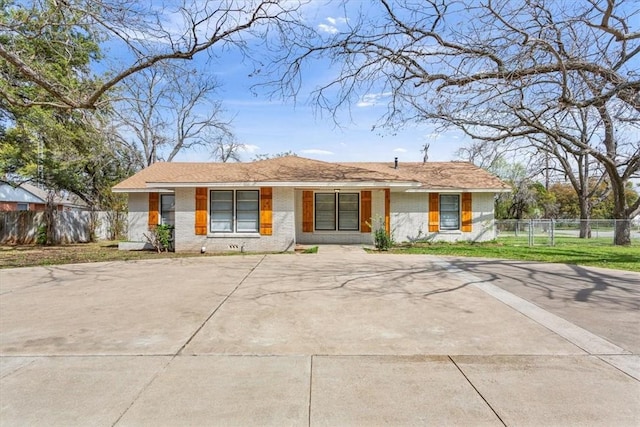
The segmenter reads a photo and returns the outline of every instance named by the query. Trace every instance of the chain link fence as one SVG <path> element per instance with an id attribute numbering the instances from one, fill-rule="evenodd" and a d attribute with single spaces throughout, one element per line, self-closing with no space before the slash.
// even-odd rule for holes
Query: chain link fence
<path id="1" fill-rule="evenodd" d="M 562 220 L 540 219 L 529 219 L 527 220 L 496 220 L 497 239 L 511 244 L 532 246 L 537 245 L 543 245 L 554 246 L 566 244 L 597 245 L 613 245 L 616 226 L 623 221 L 629 223 L 632 246 L 640 246 L 640 222 L 632 220 L 599 219 L 585 220 Z M 581 238 L 581 229 L 583 235 L 588 237 Z"/>

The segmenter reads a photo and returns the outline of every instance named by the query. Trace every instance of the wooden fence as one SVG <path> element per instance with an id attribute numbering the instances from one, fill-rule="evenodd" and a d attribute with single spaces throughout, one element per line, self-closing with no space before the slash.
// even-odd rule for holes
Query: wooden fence
<path id="1" fill-rule="evenodd" d="M 91 241 L 92 234 L 98 239 L 109 239 L 112 235 L 110 216 L 116 215 L 112 212 L 94 212 L 93 218 L 90 211 L 62 211 L 54 213 L 55 221 L 55 235 L 56 243 L 82 243 Z M 11 212 L 0 212 L 0 244 L 36 244 L 39 229 L 44 223 L 44 211 L 13 211 Z M 126 233 L 126 214 L 120 212 L 120 219 L 125 226 Z"/>

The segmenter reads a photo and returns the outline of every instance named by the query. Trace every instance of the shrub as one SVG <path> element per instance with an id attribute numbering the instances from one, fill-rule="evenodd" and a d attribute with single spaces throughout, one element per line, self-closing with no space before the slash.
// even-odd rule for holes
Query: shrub
<path id="1" fill-rule="evenodd" d="M 47 228 L 45 224 L 41 224 L 43 225 L 38 226 L 36 233 L 36 243 L 39 245 L 43 245 L 47 244 Z"/>
<path id="2" fill-rule="evenodd" d="M 171 248 L 172 240 L 172 234 L 173 226 L 162 224 L 149 231 L 149 234 L 145 233 L 144 235 L 148 242 L 155 248 L 158 253 L 164 251 L 168 252 Z"/>
<path id="3" fill-rule="evenodd" d="M 392 245 L 392 239 L 386 231 L 384 227 L 380 228 L 377 228 L 374 233 L 374 246 L 380 251 L 387 251 Z"/>
<path id="4" fill-rule="evenodd" d="M 377 218 L 375 221 L 375 226 L 372 226 L 373 229 L 374 245 L 377 250 L 382 251 L 386 251 L 393 246 L 393 242 L 389 233 L 387 233 L 384 220 L 381 218 Z"/>

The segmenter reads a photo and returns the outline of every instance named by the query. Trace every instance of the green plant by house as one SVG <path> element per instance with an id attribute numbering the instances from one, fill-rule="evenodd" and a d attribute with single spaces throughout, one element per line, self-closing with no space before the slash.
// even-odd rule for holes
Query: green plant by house
<path id="1" fill-rule="evenodd" d="M 144 234 L 144 236 L 147 240 L 154 248 L 158 253 L 164 252 L 168 252 L 171 248 L 172 234 L 173 226 L 162 224 L 152 229 L 147 233 Z"/>
<path id="2" fill-rule="evenodd" d="M 373 225 L 368 222 L 366 223 L 373 229 L 374 247 L 379 251 L 387 251 L 393 246 L 393 242 L 391 237 L 386 230 L 384 218 L 378 217 L 373 221 L 374 225 Z"/>
<path id="3" fill-rule="evenodd" d="M 377 228 L 374 233 L 374 246 L 380 251 L 386 251 L 391 248 L 392 244 L 392 239 L 383 227 L 381 228 Z"/>

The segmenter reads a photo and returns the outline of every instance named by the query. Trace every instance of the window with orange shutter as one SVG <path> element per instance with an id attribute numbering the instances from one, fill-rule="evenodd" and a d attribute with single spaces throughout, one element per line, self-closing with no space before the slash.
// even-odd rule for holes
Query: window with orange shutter
<path id="1" fill-rule="evenodd" d="M 211 190 L 209 211 L 210 215 L 210 224 L 209 232 L 214 233 L 256 233 L 260 231 L 260 198 L 258 190 Z"/>

